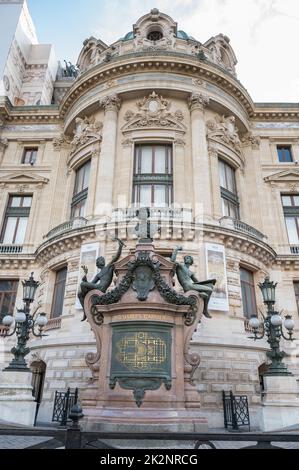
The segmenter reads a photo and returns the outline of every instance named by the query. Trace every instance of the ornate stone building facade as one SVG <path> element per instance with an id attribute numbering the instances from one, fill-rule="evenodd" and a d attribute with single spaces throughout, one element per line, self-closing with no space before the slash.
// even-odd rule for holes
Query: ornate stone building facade
<path id="1" fill-rule="evenodd" d="M 299 169 L 299 107 L 295 104 L 254 103 L 236 76 L 236 57 L 227 37 L 220 34 L 202 43 L 180 30 L 173 19 L 156 9 L 139 19 L 128 34 L 110 46 L 93 37 L 85 40 L 74 75 L 57 64 L 49 47 L 36 44 L 24 21 L 29 16 L 24 4 L 5 65 L 1 70 L 0 125 L 0 313 L 2 317 L 20 304 L 22 297 L 21 282 L 32 272 L 42 281 L 35 301 L 48 316 L 47 337 L 42 340 L 31 339 L 29 361 L 33 368 L 45 370 L 43 393 L 38 420 L 45 423 L 51 421 L 55 391 L 84 386 L 93 376 L 85 361 L 85 355 L 95 350 L 95 340 L 88 324 L 81 321 L 83 313 L 77 300 L 78 285 L 82 276 L 81 264 L 88 264 L 91 274 L 98 254 L 110 260 L 116 251 L 113 237 L 117 236 L 125 242 L 124 255 L 135 247 L 136 208 L 140 205 L 151 207 L 151 216 L 160 229 L 155 236 L 155 247 L 163 256 L 170 257 L 176 245 L 182 245 L 184 254 L 193 255 L 198 278 L 217 277 L 218 283 L 210 307 L 212 319 L 204 318 L 193 338 L 193 347 L 201 356 L 200 366 L 195 375 L 199 400 L 203 416 L 207 416 L 211 427 L 223 426 L 222 390 L 248 395 L 253 427 L 259 427 L 262 402 L 261 375 L 266 366 L 267 342 L 253 342 L 250 338 L 249 317 L 264 308 L 257 284 L 267 275 L 278 282 L 277 295 L 278 308 L 292 314 L 298 331 L 299 261 Z M 299 378 L 298 341 L 291 344 L 283 344 L 289 369 Z M 9 351 L 15 339 L 5 341 L 5 363 L 10 359 Z M 16 2 L 1 2 L 0 8 L 12 8 Z"/>

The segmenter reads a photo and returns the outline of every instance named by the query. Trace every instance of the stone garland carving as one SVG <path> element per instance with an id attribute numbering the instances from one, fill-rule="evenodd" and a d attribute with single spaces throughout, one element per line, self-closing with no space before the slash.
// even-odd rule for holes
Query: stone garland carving
<path id="1" fill-rule="evenodd" d="M 207 138 L 215 140 L 219 140 L 223 143 L 232 146 L 240 155 L 241 151 L 241 142 L 239 137 L 237 128 L 235 122 L 235 117 L 233 116 L 226 117 L 224 116 L 221 117 L 217 115 L 213 120 L 209 120 L 206 124 L 207 128 Z"/>
<path id="2" fill-rule="evenodd" d="M 169 303 L 177 305 L 189 305 L 190 309 L 188 313 L 185 317 L 185 325 L 188 327 L 193 325 L 196 319 L 197 305 L 196 298 L 191 296 L 189 297 L 178 293 L 165 282 L 160 273 L 160 262 L 154 262 L 149 256 L 147 252 L 140 252 L 137 260 L 128 264 L 128 271 L 118 286 L 112 290 L 103 295 L 93 295 L 91 301 L 93 307 L 91 311 L 95 322 L 99 326 L 101 326 L 103 322 L 103 317 L 102 315 L 95 306 L 100 305 L 107 305 L 117 303 L 128 290 L 135 278 L 134 273 L 136 269 L 142 266 L 148 266 L 152 271 L 154 284 L 162 297 L 165 300 Z M 142 300 L 146 300 L 148 296 L 144 296 Z"/>
<path id="3" fill-rule="evenodd" d="M 122 130 L 127 131 L 136 128 L 152 127 L 173 128 L 178 129 L 185 132 L 185 127 L 182 123 L 184 118 L 182 111 L 178 110 L 173 113 L 170 111 L 171 105 L 170 101 L 157 94 L 153 91 L 150 95 L 142 100 L 137 101 L 136 105 L 138 109 L 137 114 L 130 110 L 127 111 L 125 115 L 125 119 L 127 123 Z"/>
<path id="4" fill-rule="evenodd" d="M 83 118 L 76 118 L 76 128 L 74 133 L 74 137 L 71 143 L 71 155 L 77 150 L 77 148 L 89 143 L 97 141 L 102 141 L 102 134 L 103 124 L 99 121 L 92 117 L 90 118 L 87 117 Z"/>

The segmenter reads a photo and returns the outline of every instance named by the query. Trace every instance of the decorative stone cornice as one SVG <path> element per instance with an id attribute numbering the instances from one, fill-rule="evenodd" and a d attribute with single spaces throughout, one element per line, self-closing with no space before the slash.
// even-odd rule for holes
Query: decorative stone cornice
<path id="1" fill-rule="evenodd" d="M 112 94 L 103 98 L 99 101 L 99 105 L 105 109 L 105 112 L 109 110 L 115 111 L 119 111 L 119 110 L 121 106 L 121 100 L 117 94 Z"/>
<path id="2" fill-rule="evenodd" d="M 194 109 L 199 109 L 203 111 L 209 104 L 210 100 L 208 96 L 201 93 L 193 93 L 189 98 L 189 106 L 191 111 L 196 110 Z"/>

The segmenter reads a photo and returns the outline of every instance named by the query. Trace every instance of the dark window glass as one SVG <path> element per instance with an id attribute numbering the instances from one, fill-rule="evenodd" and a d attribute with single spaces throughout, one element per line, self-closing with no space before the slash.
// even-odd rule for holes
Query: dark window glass
<path id="1" fill-rule="evenodd" d="M 293 160 L 292 155 L 291 146 L 277 146 L 277 150 L 278 154 L 279 162 L 292 162 Z"/>
<path id="2" fill-rule="evenodd" d="M 296 301 L 297 307 L 297 311 L 299 315 L 299 282 L 294 282 L 294 288 Z"/>
<path id="3" fill-rule="evenodd" d="M 241 267 L 240 272 L 241 287 L 242 295 L 242 299 L 244 316 L 249 319 L 253 316 L 257 314 L 257 310 L 255 292 L 254 280 L 252 272 L 249 271 Z"/>
<path id="4" fill-rule="evenodd" d="M 142 206 L 150 206 L 163 207 L 169 205 L 173 202 L 173 176 L 172 153 L 172 145 L 157 145 L 138 145 L 135 149 L 134 175 L 133 188 L 133 202 Z"/>
<path id="5" fill-rule="evenodd" d="M 19 281 L 15 280 L 0 280 L 0 324 L 2 320 L 6 315 L 13 315 L 14 311 L 15 304 L 18 286 Z"/>
<path id="6" fill-rule="evenodd" d="M 57 318 L 61 316 L 63 312 L 65 289 L 67 274 L 67 268 L 64 268 L 56 272 L 56 277 L 54 289 L 53 301 L 52 303 L 51 318 Z"/>
<path id="7" fill-rule="evenodd" d="M 299 245 L 299 194 L 290 194 L 288 195 L 282 195 L 282 201 L 283 207 L 286 226 L 290 245 Z"/>
<path id="8" fill-rule="evenodd" d="M 9 245 L 12 244 L 21 245 L 24 243 L 26 232 L 32 201 L 32 196 L 10 196 L 5 216 L 4 223 L 2 230 L 1 237 L 1 243 Z"/>
<path id="9" fill-rule="evenodd" d="M 82 166 L 77 170 L 73 197 L 72 204 L 71 218 L 84 217 L 87 198 L 88 196 L 88 188 L 89 184 L 90 174 L 91 161 L 88 161 Z"/>
<path id="10" fill-rule="evenodd" d="M 163 36 L 162 32 L 158 31 L 153 31 L 149 33 L 147 37 L 150 41 L 157 41 L 162 39 L 163 37 Z"/>
<path id="11" fill-rule="evenodd" d="M 235 170 L 228 164 L 222 160 L 219 160 L 219 170 L 220 184 L 222 203 L 222 209 L 223 215 L 231 217 L 235 219 L 239 219 L 239 201 L 237 193 L 235 174 Z"/>
<path id="12" fill-rule="evenodd" d="M 33 165 L 36 163 L 38 148 L 25 148 L 24 151 L 22 159 L 22 164 L 28 164 Z"/>

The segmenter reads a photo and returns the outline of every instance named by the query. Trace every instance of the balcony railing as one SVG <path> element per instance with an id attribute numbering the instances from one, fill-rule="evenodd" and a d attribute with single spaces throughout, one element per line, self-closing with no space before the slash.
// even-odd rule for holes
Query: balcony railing
<path id="1" fill-rule="evenodd" d="M 84 218 L 80 217 L 79 218 L 75 218 L 60 225 L 51 230 L 44 238 L 47 239 L 51 239 L 55 237 L 71 230 L 78 229 L 79 229 L 86 226 L 88 221 Z"/>
<path id="2" fill-rule="evenodd" d="M 262 241 L 266 238 L 265 235 L 264 235 L 256 229 L 249 225 L 239 220 L 233 219 L 234 227 L 237 230 L 247 235 L 253 236 L 254 237 Z"/>
<path id="3" fill-rule="evenodd" d="M 159 207 L 150 208 L 150 218 L 153 220 L 170 220 L 183 222 L 183 221 L 191 223 L 193 216 L 192 209 L 180 208 Z M 127 221 L 136 217 L 137 217 L 138 208 L 127 208 L 125 209 L 117 209 L 113 211 L 112 221 L 118 222 Z"/>
<path id="4" fill-rule="evenodd" d="M 292 254 L 299 254 L 299 245 L 291 245 L 290 248 Z"/>
<path id="5" fill-rule="evenodd" d="M 59 318 L 54 318 L 49 320 L 48 323 L 44 329 L 46 331 L 48 331 L 56 329 L 60 329 L 61 327 L 61 317 L 57 317 Z"/>
<path id="6" fill-rule="evenodd" d="M 0 245 L 0 255 L 3 254 L 21 254 L 23 251 L 23 245 Z"/>

